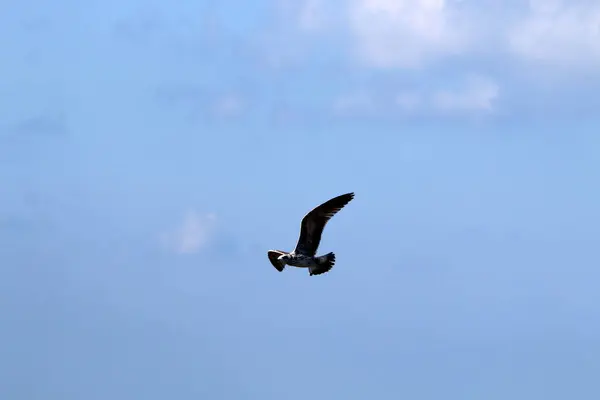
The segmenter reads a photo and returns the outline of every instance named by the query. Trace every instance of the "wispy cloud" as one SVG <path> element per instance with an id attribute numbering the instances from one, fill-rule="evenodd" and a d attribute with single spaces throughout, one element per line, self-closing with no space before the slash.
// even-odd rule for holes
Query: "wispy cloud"
<path id="1" fill-rule="evenodd" d="M 216 116 L 224 118 L 229 117 L 234 117 L 240 115 L 244 110 L 244 103 L 243 99 L 238 94 L 230 93 L 217 98 L 213 107 L 213 111 Z"/>
<path id="2" fill-rule="evenodd" d="M 172 83 L 159 85 L 155 92 L 155 98 L 157 103 L 174 111 L 183 113 L 188 121 L 195 121 L 201 118 L 205 121 L 225 120 L 241 116 L 247 108 L 247 102 L 244 96 L 235 91 L 224 91 L 206 85 L 202 85 L 191 83 Z"/>
<path id="3" fill-rule="evenodd" d="M 341 115 L 363 113 L 373 111 L 375 106 L 373 98 L 367 92 L 358 92 L 354 93 L 341 95 L 334 100 L 333 106 L 333 110 L 336 114 Z"/>
<path id="4" fill-rule="evenodd" d="M 327 69 L 318 69 L 321 76 L 338 67 L 345 72 L 342 80 L 338 74 L 327 79 L 340 87 L 331 97 L 327 110 L 338 116 L 386 116 L 390 113 L 408 116 L 495 115 L 502 97 L 503 115 L 508 116 L 517 110 L 534 109 L 533 104 L 550 104 L 539 95 L 560 81 L 561 85 L 553 101 L 567 103 L 565 93 L 582 86 L 579 71 L 584 70 L 587 76 L 600 74 L 600 3 L 593 0 L 515 0 L 504 2 L 493 0 L 472 1 L 454 0 L 341 0 L 335 3 L 318 0 L 306 0 L 295 2 L 279 0 L 287 4 L 286 12 L 280 14 L 285 23 L 280 21 L 270 33 L 269 37 L 284 38 L 285 44 L 276 47 L 292 53 L 296 59 L 302 59 L 307 70 L 323 64 L 322 56 L 327 52 Z M 288 71 L 298 73 L 297 64 L 287 63 Z M 599 84 L 588 79 L 586 85 L 590 87 Z M 465 65 L 473 75 L 465 78 Z M 556 109 L 568 110 L 557 105 Z"/>
<path id="5" fill-rule="evenodd" d="M 468 78 L 463 87 L 451 90 L 439 90 L 433 96 L 432 102 L 434 107 L 438 110 L 444 112 L 482 111 L 491 111 L 493 108 L 493 103 L 499 95 L 499 86 L 494 82 L 487 78 L 476 76 Z"/>
<path id="6" fill-rule="evenodd" d="M 363 61 L 368 65 L 376 67 L 418 67 L 425 61 L 436 56 L 457 52 L 463 48 L 466 39 L 461 27 L 466 25 L 460 24 L 457 20 L 460 14 L 454 14 L 445 0 L 357 0 L 349 2 L 349 22 L 351 31 L 355 39 L 358 53 Z"/>
<path id="7" fill-rule="evenodd" d="M 299 16 L 299 22 L 300 28 L 306 31 L 314 31 L 318 29 L 323 26 L 323 19 L 324 15 L 323 8 L 324 7 L 323 0 L 305 0 L 301 5 Z"/>
<path id="8" fill-rule="evenodd" d="M 208 246 L 215 232 L 217 216 L 211 213 L 207 214 L 201 214 L 193 210 L 187 212 L 182 221 L 173 229 L 160 235 L 160 241 L 165 248 L 178 254 L 191 254 L 199 252 Z"/>
<path id="9" fill-rule="evenodd" d="M 317 31 L 325 35 L 342 33 L 346 36 L 349 53 L 362 65 L 373 68 L 400 69 L 412 69 L 424 67 L 443 60 L 447 57 L 462 56 L 468 57 L 481 53 L 506 58 L 513 62 L 525 59 L 537 62 L 547 68 L 563 67 L 574 68 L 600 66 L 600 3 L 593 0 L 523 0 L 506 2 L 500 7 L 492 0 L 469 2 L 458 0 L 342 0 L 336 3 L 337 7 L 325 7 L 323 1 L 305 0 L 295 8 L 296 14 L 290 22 L 296 25 L 300 31 L 313 33 Z M 325 25 L 322 21 L 337 22 L 329 24 L 334 28 L 316 29 Z"/>
<path id="10" fill-rule="evenodd" d="M 396 95 L 395 99 L 395 103 L 402 111 L 410 113 L 419 109 L 423 105 L 423 101 L 422 97 L 419 93 L 407 92 L 403 92 Z"/>
<path id="11" fill-rule="evenodd" d="M 406 90 L 398 92 L 394 96 L 378 93 L 377 89 L 364 90 L 350 94 L 341 95 L 334 100 L 332 108 L 336 115 L 343 116 L 368 116 L 389 114 L 398 115 L 398 113 L 407 117 L 428 115 L 432 116 L 453 115 L 465 113 L 472 114 L 479 114 L 493 112 L 495 104 L 500 95 L 500 86 L 493 79 L 480 75 L 468 75 L 452 83 L 446 84 L 446 87 L 436 89 Z"/>
<path id="12" fill-rule="evenodd" d="M 517 55 L 531 61 L 549 66 L 565 68 L 594 68 L 600 71 L 600 3 L 596 1 L 529 0 L 529 14 L 511 29 L 508 34 L 508 42 L 511 50 Z"/>

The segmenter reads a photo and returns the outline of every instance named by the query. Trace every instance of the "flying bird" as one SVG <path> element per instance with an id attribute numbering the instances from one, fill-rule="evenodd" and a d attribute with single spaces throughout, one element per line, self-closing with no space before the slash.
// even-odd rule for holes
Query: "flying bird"
<path id="1" fill-rule="evenodd" d="M 327 272 L 332 268 L 335 263 L 335 254 L 331 252 L 321 256 L 315 256 L 320 243 L 322 233 L 328 221 L 339 211 L 354 198 L 354 193 L 350 192 L 333 198 L 315 208 L 306 214 L 302 220 L 300 235 L 295 249 L 290 253 L 279 250 L 268 250 L 268 257 L 271 263 L 279 272 L 283 271 L 286 265 L 301 268 L 308 268 L 310 276 L 322 274 Z"/>

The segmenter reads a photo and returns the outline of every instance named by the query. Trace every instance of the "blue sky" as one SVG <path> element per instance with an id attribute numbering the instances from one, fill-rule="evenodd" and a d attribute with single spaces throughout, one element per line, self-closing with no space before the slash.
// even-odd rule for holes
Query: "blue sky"
<path id="1" fill-rule="evenodd" d="M 578 1 L 296 0 L 167 2 L 34 0 L 6 3 L 0 16 L 0 211 L 0 397 L 8 399 L 366 399 L 538 399 L 597 398 L 600 349 L 597 239 L 600 233 L 600 158 L 600 7 L 596 1 Z M 338 260 L 332 272 L 314 278 L 298 268 L 279 273 L 267 261 L 266 250 L 294 248 L 301 218 L 311 208 L 333 196 L 351 191 L 357 196 L 327 227 L 318 253 L 335 252 Z"/>

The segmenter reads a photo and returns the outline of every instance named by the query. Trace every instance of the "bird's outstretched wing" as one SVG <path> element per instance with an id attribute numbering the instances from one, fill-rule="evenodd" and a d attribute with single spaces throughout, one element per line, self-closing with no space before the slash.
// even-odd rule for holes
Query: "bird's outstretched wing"
<path id="1" fill-rule="evenodd" d="M 278 250 L 269 250 L 268 252 L 268 256 L 269 260 L 274 267 L 280 272 L 282 272 L 284 268 L 278 261 L 278 257 L 282 255 L 289 254 L 289 253 Z"/>
<path id="2" fill-rule="evenodd" d="M 310 256 L 314 256 L 319 246 L 323 230 L 328 221 L 339 211 L 354 198 L 354 192 L 344 194 L 331 199 L 315 208 L 305 215 L 301 223 L 301 232 L 294 252 Z"/>

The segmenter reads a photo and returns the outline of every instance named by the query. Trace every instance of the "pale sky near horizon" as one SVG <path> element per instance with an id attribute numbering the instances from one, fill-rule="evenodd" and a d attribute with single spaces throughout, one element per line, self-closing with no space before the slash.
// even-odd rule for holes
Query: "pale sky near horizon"
<path id="1" fill-rule="evenodd" d="M 512 1 L 389 0 L 137 1 L 8 0 L 0 8 L 0 396 L 5 400 L 207 399 L 442 399 L 531 400 L 596 399 L 600 394 L 600 308 L 598 239 L 600 235 L 600 2 L 590 0 Z M 351 190 L 357 197 L 327 225 L 318 254 L 334 251 L 338 261 L 329 273 L 311 278 L 304 269 L 274 270 L 265 251 L 295 247 L 302 215 L 323 201 Z"/>

